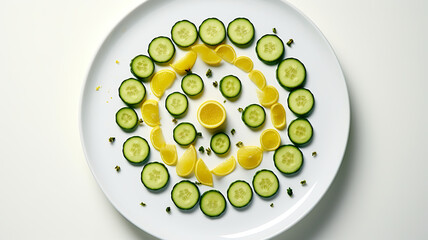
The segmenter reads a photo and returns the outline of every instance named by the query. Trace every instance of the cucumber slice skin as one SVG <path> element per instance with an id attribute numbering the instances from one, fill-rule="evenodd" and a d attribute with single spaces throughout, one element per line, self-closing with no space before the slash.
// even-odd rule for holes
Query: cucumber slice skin
<path id="1" fill-rule="evenodd" d="M 188 102 L 187 97 L 183 94 L 179 92 L 174 92 L 170 94 L 169 94 L 165 101 L 165 107 L 170 114 L 174 117 L 178 118 L 183 116 L 186 112 L 188 108 Z M 184 107 L 179 106 L 175 107 L 174 105 L 179 104 L 181 103 L 174 102 L 174 100 L 179 101 L 183 101 Z"/>
<path id="2" fill-rule="evenodd" d="M 145 55 L 138 55 L 131 60 L 130 65 L 130 70 L 133 75 L 138 79 L 145 81 L 149 79 L 153 74 L 155 70 L 155 66 L 153 60 L 149 57 Z M 148 68 L 146 72 L 139 72 L 141 71 L 137 68 L 140 66 L 137 66 L 144 63 L 146 63 Z"/>
<path id="3" fill-rule="evenodd" d="M 230 204 L 235 207 L 238 208 L 243 208 L 249 205 L 252 200 L 253 196 L 253 192 L 251 186 L 246 181 L 240 180 L 236 180 L 235 182 L 231 183 L 227 191 L 227 196 Z M 240 186 L 242 188 L 247 188 L 244 190 L 242 190 L 241 194 L 247 194 L 250 196 L 242 196 L 246 198 L 247 199 L 243 199 L 240 203 L 239 200 L 232 194 L 237 190 L 236 188 Z"/>
<path id="4" fill-rule="evenodd" d="M 307 89 L 303 88 L 299 88 L 291 91 L 287 99 L 288 107 L 293 113 L 299 117 L 307 117 L 313 110 L 315 103 L 315 99 L 311 91 Z M 302 105 L 297 102 L 296 98 L 300 98 L 298 97 L 304 97 L 307 102 L 302 104 L 309 104 L 309 106 L 304 108 L 305 109 L 300 109 L 298 105 Z"/>
<path id="5" fill-rule="evenodd" d="M 242 117 L 241 117 L 244 124 L 251 128 L 255 129 L 261 126 L 265 123 L 266 117 L 266 113 L 263 107 L 257 104 L 252 104 L 248 106 L 247 106 L 242 113 Z M 254 108 L 261 109 L 263 113 L 262 116 L 263 119 L 256 124 L 254 124 L 250 123 L 247 115 L 252 108 Z"/>
<path id="6" fill-rule="evenodd" d="M 150 148 L 146 140 L 143 138 L 139 136 L 133 136 L 129 138 L 123 143 L 122 151 L 123 155 L 128 162 L 134 165 L 141 165 L 148 160 L 148 159 L 150 155 Z M 145 153 L 140 156 L 140 158 L 136 159 L 131 159 L 132 155 L 131 157 L 127 150 L 132 151 L 134 151 L 135 146 L 134 145 L 135 143 L 131 146 L 128 146 L 128 144 L 132 144 L 132 142 L 136 142 L 137 140 L 138 144 L 143 144 L 138 147 L 144 147 L 143 152 L 145 149 Z"/>
<path id="7" fill-rule="evenodd" d="M 288 136 L 291 142 L 295 145 L 299 147 L 303 147 L 308 145 L 311 141 L 313 137 L 313 129 L 312 125 L 307 119 L 303 118 L 297 118 L 290 123 L 288 129 Z M 305 133 L 302 133 L 302 130 L 295 129 L 298 125 L 303 126 Z M 302 134 L 306 135 L 300 139 L 298 135 Z M 305 132 L 309 130 L 308 134 Z M 297 134 L 295 130 L 299 132 Z"/>
<path id="8" fill-rule="evenodd" d="M 230 99 L 236 99 L 240 94 L 242 89 L 242 85 L 241 82 L 238 77 L 237 77 L 233 75 L 227 75 L 220 80 L 219 88 L 221 93 L 225 98 Z M 235 91 L 231 92 L 227 92 L 226 85 L 233 85 Z"/>
<path id="9" fill-rule="evenodd" d="M 257 41 L 256 48 L 256 52 L 259 59 L 260 60 L 264 63 L 268 65 L 273 65 L 277 64 L 281 60 L 285 53 L 285 50 L 283 42 L 277 35 L 271 34 L 267 34 L 263 36 Z M 282 48 L 281 52 L 276 58 L 272 59 L 266 59 L 265 57 L 261 56 L 262 54 L 261 50 L 262 46 L 263 42 L 267 40 L 265 39 L 272 38 L 273 38 L 278 40 L 279 45 L 278 47 Z"/>
<path id="10" fill-rule="evenodd" d="M 266 169 L 262 169 L 255 173 L 254 177 L 252 182 L 254 190 L 256 194 L 263 198 L 268 198 L 272 197 L 278 192 L 279 188 L 279 181 L 276 175 L 270 170 Z M 262 192 L 263 189 L 259 189 L 259 187 L 260 183 L 264 180 L 265 182 L 269 180 L 274 186 L 275 187 L 272 191 L 266 192 Z M 267 178 L 260 179 L 264 174 Z"/>
<path id="11" fill-rule="evenodd" d="M 131 78 L 124 80 L 121 84 L 118 90 L 119 94 L 119 96 L 124 103 L 131 107 L 138 107 L 143 101 L 146 95 L 146 89 L 144 85 L 139 81 L 135 79 Z M 133 99 L 130 98 L 134 98 L 132 96 L 128 96 L 129 92 L 129 91 L 127 91 L 129 87 L 133 87 L 133 90 L 129 90 L 134 92 L 130 95 L 137 95 L 135 94 L 139 95 Z"/>
<path id="12" fill-rule="evenodd" d="M 289 144 L 287 145 L 283 145 L 278 148 L 275 152 L 273 156 L 274 164 L 277 169 L 281 172 L 287 175 L 290 175 L 299 172 L 303 165 L 304 161 L 303 155 L 300 149 L 293 145 Z M 286 163 L 282 163 L 282 161 L 287 161 L 287 159 L 283 159 L 284 157 L 287 158 L 287 157 L 292 158 L 296 161 L 296 156 L 298 162 L 292 167 L 291 167 Z M 285 153 L 284 152 L 292 154 L 291 156 L 287 156 L 281 155 Z M 288 160 L 292 161 L 291 159 Z"/>
<path id="13" fill-rule="evenodd" d="M 159 162 L 152 162 L 145 165 L 141 173 L 141 180 L 143 184 L 147 189 L 155 191 L 163 189 L 168 184 L 170 176 L 168 170 L 165 166 L 165 165 Z M 155 177 L 159 177 L 160 183 L 152 183 L 150 177 L 151 179 L 151 173 L 149 173 L 150 169 L 151 168 L 155 168 L 159 173 L 160 174 Z"/>
<path id="14" fill-rule="evenodd" d="M 200 198 L 200 193 L 199 189 L 196 184 L 188 180 L 183 180 L 175 184 L 171 192 L 171 198 L 176 207 L 182 210 L 189 210 L 193 208 L 199 202 Z M 186 194 L 188 198 L 189 197 L 196 196 L 189 204 L 185 205 L 177 198 L 182 194 Z M 186 189 L 187 191 L 184 190 L 180 191 L 180 187 L 181 188 L 186 185 L 188 186 L 183 189 Z M 190 190 L 189 192 L 189 188 L 191 188 Z"/>
<path id="15" fill-rule="evenodd" d="M 218 155 L 220 155 L 224 154 L 228 152 L 230 148 L 230 139 L 228 135 L 226 133 L 222 132 L 217 132 L 219 133 L 214 134 L 211 139 L 210 142 L 210 147 L 213 152 Z M 215 145 L 215 141 L 220 138 L 227 142 L 226 143 L 227 147 L 223 148 L 220 148 Z"/>
<path id="16" fill-rule="evenodd" d="M 279 84 L 285 89 L 289 91 L 303 87 L 306 81 L 306 68 L 304 64 L 299 60 L 296 58 L 286 58 L 279 63 L 276 72 L 276 77 Z M 286 83 L 286 79 L 282 78 L 280 73 L 281 71 L 285 71 L 285 69 L 282 69 L 290 62 L 295 62 L 301 70 L 300 74 L 303 75 L 294 84 Z"/>
<path id="17" fill-rule="evenodd" d="M 184 93 L 187 95 L 191 97 L 199 95 L 204 89 L 204 83 L 201 77 L 198 75 L 194 73 L 190 73 L 183 77 L 181 84 L 181 87 Z M 193 82 L 195 86 L 186 86 L 189 84 L 193 84 L 188 81 L 193 81 Z"/>
<path id="18" fill-rule="evenodd" d="M 226 208 L 226 201 L 223 195 L 220 191 L 216 190 L 212 189 L 214 190 L 209 190 L 203 193 L 200 199 L 200 208 L 203 213 L 207 216 L 212 218 L 213 217 L 217 217 L 221 215 L 225 212 Z M 219 201 L 218 205 L 216 206 L 220 205 L 219 208 L 212 212 L 209 211 L 209 199 Z"/>
<path id="19" fill-rule="evenodd" d="M 150 43 L 148 47 L 148 52 L 151 59 L 156 63 L 161 64 L 169 62 L 174 56 L 175 54 L 175 48 L 173 43 L 172 42 L 168 37 L 164 36 L 161 36 L 154 38 Z M 159 57 L 157 53 L 156 52 L 156 46 L 159 42 L 163 42 L 167 51 L 169 50 L 169 54 L 167 56 L 163 58 Z"/>
<path id="20" fill-rule="evenodd" d="M 236 18 L 229 23 L 227 29 L 227 34 L 229 39 L 232 43 L 238 47 L 244 48 L 250 46 L 253 42 L 255 38 L 255 29 L 253 24 L 247 18 L 239 17 L 240 18 Z M 245 40 L 243 41 L 234 37 L 232 32 L 236 25 L 241 23 L 249 27 L 251 36 Z"/>
<path id="21" fill-rule="evenodd" d="M 222 21 L 214 17 L 212 18 L 208 18 L 206 19 L 200 24 L 199 29 L 199 37 L 204 44 L 211 46 L 216 46 L 220 44 L 225 41 L 226 37 L 226 29 Z M 219 38 L 216 40 L 212 40 L 208 39 L 205 35 L 206 34 L 205 31 L 206 31 L 205 26 L 206 25 L 213 23 L 219 26 L 220 28 L 221 34 Z"/>
<path id="22" fill-rule="evenodd" d="M 138 124 L 138 116 L 134 109 L 133 109 L 129 107 L 124 107 L 120 109 L 117 112 L 115 117 L 117 125 L 123 130 L 127 132 L 134 131 Z M 131 121 L 129 124 L 126 124 L 123 119 L 125 117 Z"/>
<path id="23" fill-rule="evenodd" d="M 188 122 L 182 122 L 175 127 L 173 131 L 173 137 L 175 142 L 181 146 L 187 146 L 191 144 L 195 141 L 197 136 L 197 132 L 196 129 L 192 123 Z M 180 134 L 180 132 L 185 128 L 187 128 L 187 131 L 191 131 L 188 133 L 191 135 L 189 139 L 180 139 L 178 135 Z"/>
<path id="24" fill-rule="evenodd" d="M 181 48 L 185 48 L 189 47 L 194 44 L 197 40 L 199 35 L 196 27 L 193 23 L 188 20 L 184 19 L 184 20 L 179 21 L 174 24 L 171 30 L 171 38 L 176 45 Z M 190 35 L 195 37 L 192 39 L 190 39 L 190 41 L 186 43 L 180 41 L 179 36 L 178 36 L 181 29 L 184 29 L 190 32 Z"/>

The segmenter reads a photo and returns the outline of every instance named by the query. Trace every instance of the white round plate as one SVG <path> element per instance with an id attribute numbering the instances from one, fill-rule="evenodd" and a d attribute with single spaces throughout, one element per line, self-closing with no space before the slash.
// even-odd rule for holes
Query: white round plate
<path id="1" fill-rule="evenodd" d="M 301 13 L 287 3 L 279 0 L 260 1 L 256 0 L 220 0 L 212 1 L 190 0 L 150 0 L 143 3 L 128 15 L 113 29 L 99 49 L 90 68 L 81 98 L 81 138 L 88 163 L 98 183 L 110 201 L 123 216 L 143 230 L 162 239 L 263 239 L 274 236 L 288 229 L 301 219 L 317 204 L 332 182 L 341 163 L 347 143 L 350 120 L 349 100 L 345 81 L 337 59 L 330 45 L 313 23 Z M 250 183 L 255 172 L 264 168 L 274 170 L 280 181 L 280 190 L 274 198 L 265 200 L 255 195 L 247 208 L 239 210 L 228 204 L 226 212 L 219 218 L 211 219 L 203 215 L 198 206 L 190 212 L 179 211 L 171 201 L 170 192 L 174 184 L 182 179 L 175 174 L 175 168 L 168 166 L 171 177 L 170 182 L 164 191 L 153 193 L 144 188 L 140 180 L 141 167 L 130 165 L 122 155 L 122 144 L 130 136 L 139 135 L 149 140 L 150 127 L 144 124 L 132 133 L 125 133 L 115 124 L 115 112 L 124 105 L 118 96 L 117 89 L 123 80 L 132 77 L 129 67 L 130 60 L 138 54 L 147 54 L 148 43 L 157 36 L 170 36 L 171 27 L 179 20 L 188 19 L 197 26 L 208 17 L 217 17 L 226 25 L 236 17 L 246 17 L 254 24 L 256 31 L 255 42 L 248 48 L 235 48 L 237 56 L 246 55 L 254 61 L 254 68 L 263 72 L 269 84 L 275 86 L 280 94 L 279 101 L 285 106 L 288 124 L 297 117 L 288 110 L 286 101 L 289 92 L 280 87 L 275 77 L 276 66 L 267 66 L 258 60 L 255 51 L 256 42 L 262 35 L 270 33 L 276 28 L 278 36 L 286 43 L 291 37 L 295 43 L 286 47 L 285 57 L 296 57 L 304 63 L 307 69 L 307 79 L 305 87 L 312 91 L 316 100 L 315 109 L 308 118 L 314 128 L 314 137 L 310 145 L 302 148 L 305 162 L 298 175 L 286 176 L 275 169 L 272 158 L 274 152 L 265 152 L 263 162 L 254 170 L 245 170 L 238 165 L 233 173 L 222 178 L 214 177 L 214 187 L 225 195 L 229 184 L 240 178 Z M 235 102 L 227 101 L 223 104 L 227 110 L 227 133 L 234 127 L 236 134 L 231 137 L 232 147 L 226 158 L 197 153 L 211 169 L 228 157 L 236 154 L 237 148 L 234 144 L 241 140 L 245 145 L 259 145 L 259 136 L 263 129 L 272 128 L 269 109 L 267 109 L 267 120 L 262 130 L 254 131 L 247 128 L 240 119 L 240 113 L 237 109 L 258 102 L 255 85 L 249 80 L 247 73 L 226 62 L 217 67 L 208 66 L 198 58 L 192 71 L 200 75 L 205 82 L 205 91 L 200 99 L 191 99 L 187 115 L 178 121 L 190 121 L 204 135 L 195 142 L 196 150 L 201 146 L 209 147 L 210 134 L 196 121 L 196 110 L 201 103 L 209 99 L 215 99 L 222 103 L 224 99 L 212 83 L 226 75 L 233 74 L 240 78 L 243 84 L 242 96 Z M 180 91 L 181 76 L 178 75 L 174 83 L 159 101 L 162 131 L 167 142 L 173 143 L 172 130 L 175 125 L 164 107 L 165 96 L 174 91 Z M 149 161 L 162 161 L 158 152 L 152 147 Z M 283 145 L 290 143 L 286 130 L 280 131 Z M 148 94 L 146 99 L 157 98 L 151 93 L 149 84 L 145 83 Z M 185 51 L 177 48 L 175 60 L 185 55 Z M 209 68 L 214 72 L 210 79 L 204 75 Z M 289 198 L 286 190 L 290 186 L 295 194 Z M 201 185 L 200 193 L 213 188 Z M 184 152 L 185 148 L 177 147 L 179 156 Z M 109 137 L 116 137 L 114 144 L 108 141 Z M 116 172 L 115 165 L 121 166 L 121 172 Z M 156 70 L 170 67 L 157 65 Z M 306 180 L 307 185 L 301 186 L 300 180 Z M 171 207 L 171 213 L 166 212 L 166 207 Z M 140 108 L 135 110 L 141 116 Z M 318 152 L 314 158 L 311 152 Z M 196 181 L 194 176 L 189 180 Z M 139 204 L 146 203 L 144 207 Z"/>

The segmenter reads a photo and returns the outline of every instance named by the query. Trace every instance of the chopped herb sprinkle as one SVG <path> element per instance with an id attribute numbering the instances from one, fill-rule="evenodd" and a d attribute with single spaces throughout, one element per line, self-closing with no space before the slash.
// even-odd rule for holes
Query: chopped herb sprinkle
<path id="1" fill-rule="evenodd" d="M 201 132 L 197 132 L 197 136 L 200 137 L 202 137 L 202 133 Z"/>
<path id="2" fill-rule="evenodd" d="M 224 100 L 223 103 L 226 103 L 226 100 Z"/>
<path id="3" fill-rule="evenodd" d="M 239 112 L 243 112 L 243 110 L 240 106 L 238 109 Z"/>
<path id="4" fill-rule="evenodd" d="M 210 148 L 206 148 L 206 151 L 209 156 L 211 153 L 211 149 Z"/>
<path id="5" fill-rule="evenodd" d="M 232 128 L 231 133 L 233 136 L 236 132 L 236 130 L 234 129 L 233 130 Z"/>
<path id="6" fill-rule="evenodd" d="M 218 82 L 216 81 L 214 81 L 213 84 L 214 87 L 217 87 L 218 86 Z"/>
<path id="7" fill-rule="evenodd" d="M 175 125 L 176 124 L 178 120 L 175 118 L 173 118 L 172 121 Z"/>
<path id="8" fill-rule="evenodd" d="M 115 141 L 115 137 L 110 137 L 108 141 L 111 143 L 113 143 Z"/>
<path id="9" fill-rule="evenodd" d="M 270 206 L 271 207 L 273 208 L 274 207 L 274 203 L 271 203 Z"/>
<path id="10" fill-rule="evenodd" d="M 115 169 L 118 173 L 121 169 L 120 166 L 116 165 L 115 168 Z"/>
<path id="11" fill-rule="evenodd" d="M 186 73 L 191 73 L 191 69 L 185 69 Z"/>
<path id="12" fill-rule="evenodd" d="M 288 44 L 286 45 L 290 47 L 293 42 L 294 44 L 294 40 L 293 39 L 289 39 L 289 41 L 285 44 Z"/>
<path id="13" fill-rule="evenodd" d="M 166 212 L 169 213 L 171 212 L 171 208 L 169 206 L 166 208 Z"/>
<path id="14" fill-rule="evenodd" d="M 242 141 L 238 141 L 240 142 L 236 143 L 236 146 L 239 147 L 239 148 L 243 146 L 243 142 Z"/>
<path id="15" fill-rule="evenodd" d="M 211 69 L 208 69 L 206 73 L 207 78 L 208 77 L 211 77 L 212 76 L 212 72 Z"/>
<path id="16" fill-rule="evenodd" d="M 146 203 L 142 202 L 139 204 L 144 207 L 145 205 L 146 207 Z"/>
<path id="17" fill-rule="evenodd" d="M 193 182 L 197 185 L 201 185 L 202 184 L 198 181 Z"/>
<path id="18" fill-rule="evenodd" d="M 273 28 L 272 30 L 275 35 L 277 32 L 276 28 Z"/>
<path id="19" fill-rule="evenodd" d="M 143 124 L 144 121 L 143 121 L 141 117 L 138 122 L 140 125 Z"/>
<path id="20" fill-rule="evenodd" d="M 299 183 L 301 183 L 301 185 L 306 185 L 306 180 L 303 180 Z"/>
<path id="21" fill-rule="evenodd" d="M 315 157 L 317 156 L 317 152 L 313 151 L 315 152 L 312 152 L 312 156 Z"/>
<path id="22" fill-rule="evenodd" d="M 205 151 L 203 146 L 199 147 L 198 151 L 202 153 L 204 153 L 204 151 Z"/>
<path id="23" fill-rule="evenodd" d="M 291 197 L 293 194 L 293 190 L 289 187 L 287 190 L 287 194 Z"/>

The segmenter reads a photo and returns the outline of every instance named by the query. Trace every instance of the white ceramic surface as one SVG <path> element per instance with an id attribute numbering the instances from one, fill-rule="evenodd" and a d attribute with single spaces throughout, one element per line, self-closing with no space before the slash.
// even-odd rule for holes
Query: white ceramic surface
<path id="1" fill-rule="evenodd" d="M 125 17 L 110 33 L 94 58 L 83 90 L 81 102 L 81 135 L 88 164 L 103 191 L 111 202 L 124 217 L 143 230 L 162 239 L 241 239 L 260 239 L 273 236 L 291 227 L 313 208 L 327 190 L 334 178 L 340 165 L 346 146 L 349 131 L 350 115 L 348 95 L 344 78 L 338 62 L 330 45 L 313 23 L 287 3 L 278 0 L 260 1 L 255 0 L 215 1 L 181 0 L 151 0 L 145 2 Z M 314 128 L 314 138 L 309 146 L 302 148 L 305 160 L 302 170 L 296 176 L 284 176 L 275 169 L 272 160 L 273 152 L 265 152 L 262 164 L 254 170 L 245 170 L 238 165 L 235 171 L 226 177 L 214 179 L 214 188 L 225 194 L 228 186 L 233 180 L 242 179 L 250 182 L 256 171 L 265 168 L 273 170 L 280 179 L 280 189 L 275 198 L 266 200 L 255 195 L 250 206 L 244 210 L 236 210 L 229 203 L 224 215 L 216 219 L 209 219 L 197 208 L 190 212 L 179 211 L 170 200 L 170 192 L 174 184 L 181 180 L 175 173 L 174 167 L 168 167 L 171 175 L 171 182 L 163 192 L 151 193 L 145 189 L 140 180 L 141 167 L 131 166 L 122 156 L 121 145 L 129 136 L 138 135 L 148 139 L 151 128 L 146 125 L 140 127 L 133 133 L 126 133 L 120 130 L 114 120 L 114 114 L 123 104 L 117 94 L 117 89 L 123 80 L 132 76 L 129 70 L 129 61 L 138 54 L 147 54 L 147 47 L 152 38 L 162 35 L 169 36 L 171 27 L 178 20 L 187 19 L 198 25 L 207 17 L 217 17 L 227 25 L 232 19 L 242 16 L 249 18 L 255 26 L 257 39 L 276 28 L 278 36 L 285 42 L 292 37 L 295 42 L 291 48 L 286 46 L 285 57 L 296 57 L 304 63 L 307 69 L 307 81 L 305 87 L 312 91 L 316 99 L 316 106 L 313 113 L 308 117 Z M 244 107 L 251 103 L 258 103 L 255 87 L 244 72 L 225 62 L 219 67 L 210 67 L 198 59 L 192 71 L 203 77 L 206 86 L 201 99 L 190 99 L 190 107 L 183 121 L 191 121 L 204 136 L 196 141 L 195 147 L 209 146 L 210 134 L 196 121 L 196 111 L 199 104 L 208 99 L 224 100 L 217 88 L 213 87 L 212 82 L 220 80 L 222 76 L 233 74 L 239 77 L 244 85 L 241 97 L 235 102 L 227 101 L 224 105 L 227 110 L 227 131 L 236 128 L 236 134 L 231 136 L 232 146 L 229 155 L 236 155 L 236 142 L 243 141 L 245 145 L 259 145 L 259 135 L 262 130 L 256 131 L 249 130 L 240 119 L 239 107 Z M 257 59 L 254 42 L 248 49 L 235 48 L 237 55 L 248 55 L 254 62 L 254 68 L 263 71 L 269 84 L 277 87 L 280 93 L 280 101 L 285 107 L 288 92 L 282 89 L 275 79 L 275 66 L 267 66 Z M 165 96 L 174 91 L 180 91 L 180 75 L 160 100 L 161 125 L 167 142 L 173 143 L 172 132 L 174 125 L 164 107 Z M 223 159 L 213 155 L 199 154 L 211 169 Z M 150 161 L 161 161 L 158 152 L 152 147 Z M 290 143 L 285 130 L 282 130 L 282 144 Z M 296 118 L 287 108 L 287 124 Z M 177 48 L 175 61 L 186 53 Z M 208 68 L 212 69 L 213 75 L 210 79 L 204 76 Z M 290 186 L 295 194 L 290 198 L 285 191 Z M 263 129 L 272 127 L 267 109 L 268 118 Z M 150 91 L 149 84 L 145 84 L 149 94 L 147 98 L 156 98 Z M 113 145 L 107 141 L 110 136 L 117 137 Z M 201 193 L 212 188 L 201 185 Z M 122 168 L 118 174 L 114 168 L 117 164 Z M 299 184 L 304 178 L 307 182 L 306 187 Z M 164 209 L 169 206 L 172 210 L 169 215 Z M 178 147 L 179 156 L 186 150 Z M 310 154 L 315 151 L 319 154 L 315 158 Z M 145 207 L 139 206 L 142 201 L 146 203 Z M 157 70 L 168 67 L 156 66 Z M 138 108 L 137 113 L 142 116 Z"/>

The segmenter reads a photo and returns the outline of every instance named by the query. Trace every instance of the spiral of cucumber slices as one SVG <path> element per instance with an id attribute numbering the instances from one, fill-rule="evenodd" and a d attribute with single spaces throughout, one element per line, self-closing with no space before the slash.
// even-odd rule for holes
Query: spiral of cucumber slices
<path id="1" fill-rule="evenodd" d="M 178 46 L 182 48 L 186 48 L 192 45 L 197 41 L 198 37 L 198 32 L 196 26 L 191 22 L 187 20 L 182 20 L 175 23 L 171 30 L 171 37 L 174 43 Z"/>
<path id="2" fill-rule="evenodd" d="M 212 136 L 210 143 L 210 147 L 213 152 L 219 155 L 221 155 L 227 153 L 230 148 L 230 139 L 227 134 L 226 134 L 223 132 L 219 132 Z"/>
<path id="3" fill-rule="evenodd" d="M 284 49 L 284 45 L 282 41 L 277 35 L 271 34 L 267 34 L 263 36 L 257 41 L 256 48 L 256 52 L 259 59 L 266 64 L 271 65 L 277 64 L 281 59 L 284 54 L 285 50 Z"/>
<path id="4" fill-rule="evenodd" d="M 239 47 L 244 47 L 249 45 L 253 42 L 255 34 L 255 30 L 253 24 L 246 18 L 237 18 L 232 21 L 229 24 L 227 28 L 227 33 L 228 37 L 232 43 Z"/>
<path id="5" fill-rule="evenodd" d="M 224 41 L 226 37 L 226 30 L 224 25 L 219 19 L 215 18 L 208 18 L 203 21 L 199 27 L 199 36 L 202 41 L 206 44 L 210 46 L 214 46 L 218 45 Z"/>
<path id="6" fill-rule="evenodd" d="M 155 38 L 150 42 L 148 49 L 148 52 L 152 60 L 157 63 L 166 63 L 170 61 L 174 56 L 175 52 L 175 48 L 173 44 L 169 38 L 164 36 L 160 36 Z"/>
<path id="7" fill-rule="evenodd" d="M 146 89 L 144 85 L 139 81 L 135 79 L 130 78 L 123 81 L 120 86 L 118 92 L 119 90 L 119 96 L 124 103 L 130 106 L 137 106 L 144 100 L 146 93 Z"/>
<path id="8" fill-rule="evenodd" d="M 147 142 L 144 138 L 138 136 L 134 136 L 129 138 L 123 143 L 122 153 L 125 158 L 125 159 L 129 161 L 132 164 L 141 164 L 145 162 L 148 158 L 150 154 L 150 148 Z"/>
<path id="9" fill-rule="evenodd" d="M 292 145 L 281 145 L 275 152 L 273 158 L 275 167 L 281 172 L 285 174 L 292 174 L 298 172 L 301 168 L 303 164 L 303 155 L 301 151 L 296 147 Z"/>
<path id="10" fill-rule="evenodd" d="M 304 117 L 308 115 L 309 115 L 313 108 L 315 103 L 313 94 L 308 89 L 302 88 L 301 89 L 297 89 L 292 91 L 289 95 L 287 100 L 289 109 L 295 114 L 300 117 Z"/>
<path id="11" fill-rule="evenodd" d="M 148 56 L 144 55 L 138 55 L 132 59 L 130 65 L 131 73 L 137 78 L 142 80 L 146 80 L 152 76 L 154 72 L 155 68 L 153 61 Z"/>
<path id="12" fill-rule="evenodd" d="M 194 142 L 196 138 L 197 134 L 196 130 L 193 124 L 192 124 L 188 122 L 182 122 L 175 127 L 173 131 L 173 135 L 174 141 L 178 144 L 182 146 L 187 146 Z"/>
<path id="13" fill-rule="evenodd" d="M 240 79 L 233 75 L 229 75 L 224 77 L 220 80 L 219 88 L 222 95 L 226 98 L 230 99 L 234 99 L 238 97 L 241 92 L 242 85 Z"/>
<path id="14" fill-rule="evenodd" d="M 196 96 L 200 94 L 203 90 L 204 88 L 204 84 L 202 79 L 199 75 L 192 73 L 190 73 L 183 77 L 181 84 L 181 87 L 184 93 L 189 96 Z"/>
<path id="15" fill-rule="evenodd" d="M 313 136 L 313 128 L 311 124 L 307 119 L 301 118 L 297 118 L 290 123 L 288 130 L 288 135 L 291 142 L 297 146 L 302 147 L 302 146 L 306 146 L 311 140 Z"/>
<path id="16" fill-rule="evenodd" d="M 172 116 L 176 117 L 180 117 L 184 115 L 188 108 L 188 102 L 187 97 L 183 94 L 179 92 L 174 92 L 170 94 L 169 94 L 165 101 L 165 106 L 167 110 Z"/>
<path id="17" fill-rule="evenodd" d="M 287 90 L 292 90 L 297 88 L 302 87 L 306 79 L 306 69 L 302 62 L 295 58 L 287 58 L 282 61 L 278 66 L 276 72 L 276 77 L 280 85 Z"/>
<path id="18" fill-rule="evenodd" d="M 169 180 L 169 173 L 167 169 L 164 164 L 157 162 L 152 162 L 145 165 L 141 173 L 141 180 L 143 184 L 147 189 L 152 190 L 159 190 L 165 187 L 167 184 Z"/>
<path id="19" fill-rule="evenodd" d="M 203 213 L 207 216 L 210 217 L 217 217 L 219 216 L 225 211 L 226 207 L 226 201 L 222 193 L 217 190 L 210 190 L 203 193 L 200 200 L 200 208 Z"/>
<path id="20" fill-rule="evenodd" d="M 179 209 L 186 210 L 192 209 L 198 202 L 200 198 L 200 193 L 198 188 L 195 183 L 192 182 L 188 180 L 183 180 L 176 184 L 175 184 L 171 192 L 171 198 L 174 203 Z"/>
<path id="21" fill-rule="evenodd" d="M 134 130 L 138 123 L 138 116 L 134 109 L 133 109 L 129 107 L 123 107 L 117 111 L 115 118 L 118 126 L 125 131 L 129 131 Z"/>
<path id="22" fill-rule="evenodd" d="M 273 196 L 278 192 L 279 186 L 279 182 L 277 176 L 271 171 L 267 169 L 263 169 L 256 172 L 256 173 L 253 178 L 252 182 L 254 190 L 256 194 L 264 198 L 268 198 Z"/>
<path id="23" fill-rule="evenodd" d="M 238 180 L 230 184 L 230 185 L 227 191 L 227 197 L 232 206 L 236 207 L 237 208 L 242 208 L 248 205 L 251 201 L 252 200 L 253 194 L 251 187 L 248 183 L 242 180 Z"/>
<path id="24" fill-rule="evenodd" d="M 245 124 L 246 125 L 251 128 L 257 128 L 263 125 L 265 121 L 266 117 L 266 114 L 264 108 L 257 104 L 252 104 L 248 106 L 247 106 L 242 113 L 242 119 Z"/>

